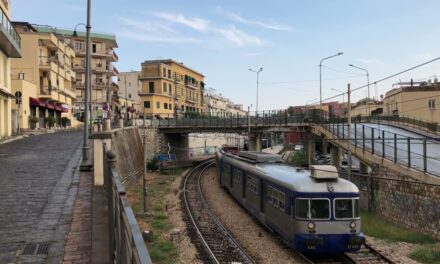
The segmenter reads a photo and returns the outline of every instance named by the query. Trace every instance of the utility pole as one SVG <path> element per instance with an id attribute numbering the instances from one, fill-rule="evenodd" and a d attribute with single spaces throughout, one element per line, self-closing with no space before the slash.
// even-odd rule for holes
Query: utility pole
<path id="1" fill-rule="evenodd" d="M 348 157 L 348 166 L 347 177 L 351 182 L 351 170 L 352 166 L 351 159 L 351 94 L 350 83 L 348 83 L 347 91 L 348 103 L 348 137 L 347 141 Z"/>

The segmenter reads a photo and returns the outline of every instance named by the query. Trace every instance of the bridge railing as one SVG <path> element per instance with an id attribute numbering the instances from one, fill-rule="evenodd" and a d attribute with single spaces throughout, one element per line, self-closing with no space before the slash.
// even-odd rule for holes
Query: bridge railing
<path id="1" fill-rule="evenodd" d="M 435 133 L 439 132 L 439 126 L 437 122 L 419 119 L 409 116 L 387 116 L 380 115 L 376 116 L 363 116 L 353 117 L 352 121 L 357 122 L 369 122 L 384 123 L 388 123 L 395 124 L 399 126 L 407 126 L 419 129 L 425 131 Z"/>
<path id="2" fill-rule="evenodd" d="M 103 145 L 104 157 L 107 157 L 107 161 L 104 161 L 104 185 L 107 191 L 109 247 L 109 255 L 111 264 L 112 263 L 153 264 L 147 250 L 141 233 L 134 214 L 127 199 L 125 189 L 117 172 L 115 166 L 115 153 L 107 151 L 107 147 L 105 143 Z"/>
<path id="3" fill-rule="evenodd" d="M 381 129 L 380 124 L 364 124 L 356 123 L 352 124 L 350 139 L 348 136 L 348 127 L 347 123 L 329 122 L 321 125 L 339 140 L 345 141 L 349 140 L 351 144 L 363 150 L 408 167 L 422 172 L 440 176 L 440 162 L 435 155 L 438 151 L 435 143 L 425 138 L 407 136 L 391 132 Z"/>

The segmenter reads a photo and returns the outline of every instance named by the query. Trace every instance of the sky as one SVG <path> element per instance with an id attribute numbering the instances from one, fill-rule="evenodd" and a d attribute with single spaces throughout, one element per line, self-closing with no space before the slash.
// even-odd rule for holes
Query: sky
<path id="1" fill-rule="evenodd" d="M 346 90 L 349 83 L 353 89 L 367 85 L 365 72 L 348 66 L 352 64 L 369 70 L 371 83 L 440 56 L 440 35 L 438 29 L 438 13 L 440 1 L 434 0 L 414 1 L 406 0 L 366 0 L 362 1 L 324 0 L 307 1 L 285 0 L 260 1 L 252 0 L 126 0 L 122 1 L 108 0 L 92 0 L 92 31 L 116 34 L 119 47 L 116 51 L 119 57 L 116 67 L 121 71 L 140 70 L 142 61 L 154 59 L 174 59 L 204 74 L 206 86 L 211 87 L 234 102 L 243 104 L 245 108 L 252 104 L 255 111 L 256 103 L 256 74 L 247 70 L 263 68 L 260 76 L 258 110 L 282 109 L 289 106 L 319 103 L 319 63 L 321 59 L 343 51 L 343 55 L 323 61 L 322 69 L 322 98 L 326 99 L 337 95 Z M 72 29 L 77 24 L 86 21 L 86 0 L 12 0 L 12 20 Z M 409 72 L 369 86 L 371 97 L 385 94 L 397 81 L 426 80 L 440 74 L 440 60 Z M 368 88 L 362 88 L 352 92 L 352 103 L 366 97 Z M 331 100 L 343 100 L 342 95 Z"/>

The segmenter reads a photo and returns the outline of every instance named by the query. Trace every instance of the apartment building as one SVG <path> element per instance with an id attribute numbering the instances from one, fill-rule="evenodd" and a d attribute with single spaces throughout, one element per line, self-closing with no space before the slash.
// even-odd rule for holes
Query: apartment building
<path id="1" fill-rule="evenodd" d="M 22 58 L 18 59 L 12 59 L 11 66 L 11 75 L 13 91 L 22 93 L 22 103 L 20 107 L 16 104 L 13 105 L 13 112 L 16 118 L 14 118 L 14 129 L 19 128 L 25 129 L 30 128 L 44 128 L 48 126 L 47 121 L 51 117 L 55 119 L 55 126 L 62 126 L 61 118 L 66 117 L 72 120 L 74 115 L 72 110 L 76 95 L 72 85 L 75 78 L 75 73 L 72 69 L 72 62 L 76 55 L 65 39 L 52 33 L 46 32 L 39 32 L 37 28 L 27 22 L 13 22 L 14 26 L 21 37 L 22 49 Z M 34 117 L 38 118 L 38 123 L 28 121 Z"/>
<path id="2" fill-rule="evenodd" d="M 381 115 L 383 112 L 383 103 L 382 101 L 378 101 L 374 99 L 368 98 L 364 98 L 352 105 L 351 111 L 351 115 L 352 117 L 359 116 L 368 116 Z"/>
<path id="3" fill-rule="evenodd" d="M 170 59 L 165 60 L 147 60 L 141 64 L 142 68 L 140 79 L 141 83 L 141 92 L 140 94 L 143 110 L 147 116 L 153 116 L 159 118 L 173 117 L 184 112 L 203 112 L 204 75 L 188 67 L 183 64 Z"/>
<path id="4" fill-rule="evenodd" d="M 12 133 L 12 113 L 11 109 L 14 102 L 14 95 L 11 89 L 10 64 L 11 58 L 21 58 L 21 39 L 13 27 L 10 20 L 10 0 L 1 0 L 0 3 L 1 14 L 0 33 L 0 139 L 10 136 Z"/>
<path id="5" fill-rule="evenodd" d="M 238 115 L 242 117 L 247 115 L 247 111 L 243 109 L 243 104 L 236 104 L 232 102 L 229 98 L 224 97 L 221 93 L 217 93 L 214 88 L 207 88 L 203 96 L 204 108 L 204 112 L 216 116 L 227 115 L 231 115 L 236 116 Z"/>
<path id="6" fill-rule="evenodd" d="M 90 99 L 92 103 L 92 118 L 95 119 L 106 117 L 107 102 L 110 102 L 110 108 L 115 112 L 119 111 L 120 106 L 120 102 L 118 98 L 118 85 L 114 81 L 117 77 L 119 72 L 113 64 L 118 61 L 118 57 L 114 50 L 118 47 L 116 36 L 112 34 L 91 32 L 91 41 L 91 94 Z M 73 70 L 76 74 L 76 78 L 73 83 L 76 94 L 76 99 L 74 105 L 74 111 L 77 118 L 82 120 L 83 118 L 85 99 L 85 66 L 86 44 L 86 33 L 82 31 L 75 31 L 45 26 L 37 26 L 38 32 L 49 32 L 63 37 L 68 40 L 76 55 L 73 61 Z"/>
<path id="7" fill-rule="evenodd" d="M 440 83 L 436 77 L 432 80 L 418 83 L 413 82 L 399 83 L 392 86 L 397 87 L 387 92 L 383 100 L 384 108 L 384 115 L 402 116 L 406 116 L 417 119 L 431 121 L 440 123 L 440 111 L 438 107 L 440 99 Z"/>
<path id="8" fill-rule="evenodd" d="M 119 72 L 118 82 L 119 90 L 118 94 L 121 102 L 121 107 L 123 112 L 126 113 L 128 112 L 133 114 L 138 113 L 142 113 L 141 104 L 141 99 L 139 94 L 141 93 L 141 81 L 139 80 L 141 73 L 140 71 L 132 71 L 128 72 Z"/>

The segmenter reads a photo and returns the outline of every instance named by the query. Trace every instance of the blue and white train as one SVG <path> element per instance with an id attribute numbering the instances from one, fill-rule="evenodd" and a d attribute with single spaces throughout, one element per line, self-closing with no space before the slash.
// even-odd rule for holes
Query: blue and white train
<path id="1" fill-rule="evenodd" d="M 360 231 L 361 221 L 359 213 L 359 190 L 353 183 L 338 177 L 338 173 L 335 167 L 326 165 L 318 165 L 312 166 L 310 171 L 297 168 L 284 164 L 279 156 L 260 152 L 242 152 L 237 156 L 218 150 L 217 155 L 217 171 L 220 184 L 229 191 L 234 198 L 265 226 L 280 235 L 290 247 L 305 253 L 336 253 L 357 251 L 365 241 L 364 234 Z"/>

